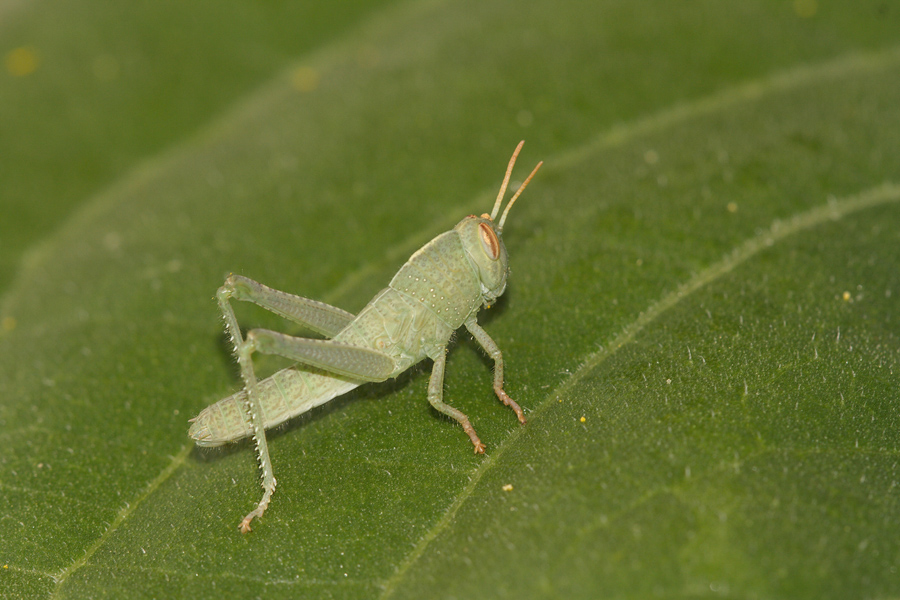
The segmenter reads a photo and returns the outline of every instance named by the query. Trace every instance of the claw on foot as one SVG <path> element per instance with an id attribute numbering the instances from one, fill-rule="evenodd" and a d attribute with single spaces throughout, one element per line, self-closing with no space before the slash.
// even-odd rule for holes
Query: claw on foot
<path id="1" fill-rule="evenodd" d="M 246 534 L 252 531 L 250 524 L 251 519 L 252 521 L 252 516 L 249 515 L 243 519 L 239 527 L 242 534 Z"/>
<path id="2" fill-rule="evenodd" d="M 248 533 L 252 531 L 250 524 L 255 517 L 261 517 L 266 507 L 258 507 L 246 516 L 244 518 L 240 524 L 239 528 L 242 534 Z"/>
<path id="3" fill-rule="evenodd" d="M 476 454 L 483 454 L 485 450 L 485 445 L 481 442 L 474 429 L 469 422 L 466 417 L 462 422 L 463 428 L 466 433 L 469 437 L 474 446 L 474 450 Z"/>
<path id="4" fill-rule="evenodd" d="M 258 508 L 244 517 L 239 527 L 242 534 L 246 534 L 252 531 L 250 524 L 252 520 L 256 517 L 261 516 L 261 512 Z"/>

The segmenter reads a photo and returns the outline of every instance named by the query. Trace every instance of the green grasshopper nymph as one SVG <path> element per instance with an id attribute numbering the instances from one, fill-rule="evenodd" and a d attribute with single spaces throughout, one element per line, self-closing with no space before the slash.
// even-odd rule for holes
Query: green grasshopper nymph
<path id="1" fill-rule="evenodd" d="M 519 143 L 512 156 L 491 214 L 467 216 L 451 230 L 434 238 L 411 256 L 385 288 L 379 292 L 357 316 L 325 303 L 278 291 L 239 275 L 230 275 L 216 295 L 240 367 L 245 389 L 203 409 L 192 421 L 189 434 L 199 446 L 217 446 L 252 435 L 255 441 L 262 475 L 263 496 L 257 507 L 240 522 L 240 532 L 249 533 L 251 520 L 264 514 L 276 486 L 264 431 L 366 383 L 391 379 L 427 357 L 434 361 L 427 395 L 431 406 L 460 423 L 479 454 L 486 449 L 465 414 L 442 401 L 447 346 L 454 332 L 463 324 L 495 362 L 493 389 L 500 400 L 515 412 L 521 424 L 526 422 L 522 409 L 505 393 L 502 351 L 475 319 L 482 306 L 490 307 L 505 290 L 509 264 L 501 233 L 510 209 L 540 167 L 539 163 L 509 201 L 499 220 L 495 222 L 517 157 L 524 142 Z M 252 329 L 243 339 L 230 300 L 249 301 L 319 333 L 328 339 L 299 338 L 264 329 Z M 259 381 L 252 363 L 253 352 L 283 356 L 298 363 Z"/>

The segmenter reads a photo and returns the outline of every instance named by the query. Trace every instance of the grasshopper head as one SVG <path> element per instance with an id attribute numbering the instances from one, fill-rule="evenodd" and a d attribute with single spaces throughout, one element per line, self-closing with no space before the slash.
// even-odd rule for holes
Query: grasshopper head
<path id="1" fill-rule="evenodd" d="M 455 228 L 459 234 L 465 250 L 477 270 L 485 306 L 490 306 L 505 290 L 508 272 L 508 256 L 501 234 L 506 219 L 510 209 L 542 164 L 538 164 L 511 198 L 498 222 L 495 221 L 504 197 L 515 161 L 524 143 L 524 140 L 518 144 L 511 158 L 500 190 L 491 214 L 484 214 L 479 217 L 472 215 L 462 220 Z"/>
<path id="2" fill-rule="evenodd" d="M 498 228 L 490 216 L 485 214 L 480 217 L 474 216 L 469 216 L 460 221 L 455 228 L 459 235 L 466 253 L 477 271 L 485 306 L 492 305 L 505 290 L 508 271 L 508 261 L 507 252 Z"/>

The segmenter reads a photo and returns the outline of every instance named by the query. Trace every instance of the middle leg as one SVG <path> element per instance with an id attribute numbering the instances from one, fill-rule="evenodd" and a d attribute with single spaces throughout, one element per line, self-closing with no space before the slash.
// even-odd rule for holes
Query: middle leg
<path id="1" fill-rule="evenodd" d="M 466 415 L 460 411 L 443 402 L 443 383 L 446 359 L 446 348 L 433 358 L 434 364 L 428 388 L 428 400 L 435 409 L 459 422 L 473 444 L 475 453 L 483 454 L 485 449 L 484 445 L 480 440 Z"/>

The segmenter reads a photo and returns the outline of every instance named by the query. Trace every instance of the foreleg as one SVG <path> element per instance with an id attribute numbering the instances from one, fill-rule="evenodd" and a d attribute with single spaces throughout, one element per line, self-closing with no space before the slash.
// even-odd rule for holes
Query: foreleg
<path id="1" fill-rule="evenodd" d="M 494 375 L 493 388 L 496 394 L 501 401 L 512 409 L 516 414 L 520 423 L 525 424 L 526 420 L 523 411 L 515 401 L 507 395 L 503 388 L 504 382 L 504 365 L 501 351 L 486 331 L 478 325 L 476 321 L 473 319 L 465 323 L 466 327 L 477 341 L 493 360 L 495 364 Z"/>

